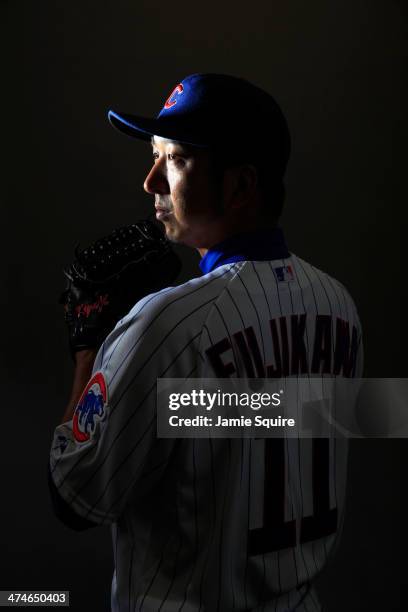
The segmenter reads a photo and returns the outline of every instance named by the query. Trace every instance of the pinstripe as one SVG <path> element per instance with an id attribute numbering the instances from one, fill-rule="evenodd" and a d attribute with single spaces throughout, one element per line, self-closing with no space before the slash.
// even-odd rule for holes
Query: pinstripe
<path id="1" fill-rule="evenodd" d="M 258 322 L 258 326 L 260 334 L 261 339 L 262 349 L 264 361 L 265 363 L 265 347 L 263 335 L 262 331 L 262 327 L 258 311 L 256 307 L 248 289 L 243 280 L 241 275 L 240 275 L 238 271 L 237 275 L 245 289 L 247 293 L 249 300 L 252 305 Z"/>
<path id="2" fill-rule="evenodd" d="M 235 595 L 234 582 L 232 579 L 232 574 L 233 570 L 231 556 L 228 559 L 228 565 L 230 572 L 230 576 L 231 580 L 230 584 L 231 584 L 232 604 L 232 612 L 236 611 L 235 610 Z M 235 448 L 235 439 L 232 443 L 230 439 L 229 442 L 230 444 L 230 448 L 233 443 Z M 241 453 L 242 451 L 242 446 L 241 448 Z"/>
<path id="3" fill-rule="evenodd" d="M 336 435 L 333 438 L 333 476 L 334 488 L 335 504 L 337 508 L 338 506 L 337 478 L 336 474 L 337 468 L 337 444 Z M 335 283 L 332 280 L 328 274 L 326 278 L 337 300 L 340 316 L 344 318 L 342 311 L 342 306 L 337 291 Z M 337 418 L 337 407 L 336 394 L 334 397 L 334 413 L 333 417 L 335 423 Z"/>
<path id="4" fill-rule="evenodd" d="M 245 328 L 245 323 L 242 317 L 242 314 L 235 301 L 229 289 L 227 287 L 226 291 L 238 314 L 241 320 L 242 328 Z"/>
<path id="5" fill-rule="evenodd" d="M 187 600 L 188 587 L 191 583 L 195 570 L 198 556 L 199 544 L 198 526 L 197 511 L 197 485 L 196 480 L 197 476 L 196 471 L 195 446 L 196 442 L 194 438 L 192 441 L 192 455 L 193 477 L 194 504 L 194 527 L 195 541 L 194 545 L 195 553 L 194 559 L 190 576 L 185 589 L 183 602 L 179 608 L 178 612 L 181 612 Z"/>
<path id="6" fill-rule="evenodd" d="M 206 331 L 211 345 L 213 346 L 212 340 L 211 339 L 211 335 L 209 330 L 206 324 L 203 325 L 203 330 Z"/>
<path id="7" fill-rule="evenodd" d="M 204 579 L 206 575 L 210 553 L 212 542 L 213 544 L 216 528 L 217 511 L 215 477 L 214 470 L 214 462 L 212 442 L 210 437 L 208 441 L 210 453 L 210 466 L 212 501 L 212 511 L 213 509 L 212 517 L 211 536 L 207 547 L 207 551 L 204 568 L 201 576 L 199 592 L 199 612 L 201 612 L 202 604 L 202 592 Z M 206 324 L 204 324 L 203 328 L 207 333 L 211 346 L 213 346 L 213 343 L 210 332 Z"/>
<path id="8" fill-rule="evenodd" d="M 322 288 L 326 298 L 331 314 L 333 313 L 331 302 L 329 298 L 327 290 L 322 280 L 322 272 L 318 270 L 313 266 L 311 266 L 311 270 L 312 269 Z M 326 280 L 326 275 L 324 275 Z"/>
<path id="9" fill-rule="evenodd" d="M 173 571 L 172 578 L 169 585 L 164 597 L 157 611 L 160 612 L 168 597 L 176 580 L 177 575 L 177 571 L 179 556 L 182 549 L 183 539 L 182 533 L 179 528 L 179 544 L 176 555 L 174 561 L 174 567 Z M 177 514 L 178 515 L 179 506 L 176 500 Z M 177 520 L 178 527 L 180 527 L 180 522 L 181 521 Z M 154 582 L 149 586 L 152 586 Z"/>
<path id="10" fill-rule="evenodd" d="M 262 580 L 262 588 L 260 591 L 260 595 L 258 601 L 258 607 L 263 603 L 262 611 L 264 609 L 265 605 L 264 595 L 266 578 L 265 556 L 263 553 L 262 558 L 263 571 Z"/>
<path id="11" fill-rule="evenodd" d="M 333 281 L 329 275 L 327 275 L 326 274 L 325 279 L 331 287 L 332 291 L 336 298 L 339 309 L 340 314 L 342 310 L 342 308 L 341 304 L 335 285 Z"/>
<path id="12" fill-rule="evenodd" d="M 318 305 L 315 292 L 313 287 L 313 283 L 311 282 L 310 278 L 305 269 L 302 262 L 298 257 L 297 261 L 309 283 L 310 288 L 315 304 L 315 308 L 316 314 L 318 311 Z"/>
<path id="13" fill-rule="evenodd" d="M 299 483 L 301 507 L 301 511 L 300 515 L 303 516 L 304 512 L 304 508 L 302 484 L 301 455 L 302 444 L 300 439 L 298 439 L 298 447 Z M 310 578 L 310 574 L 304 551 L 302 542 L 299 542 L 299 551 L 309 580 Z M 296 267 L 295 265 L 294 273 L 298 284 L 304 312 L 308 313 L 305 305 L 303 289 L 297 274 Z M 307 353 L 310 361 L 310 347 L 308 329 L 306 324 L 305 332 Z M 310 385 L 310 364 L 307 373 Z M 293 554 L 295 565 L 296 566 L 295 550 Z M 292 314 L 294 314 L 293 307 L 293 299 L 292 302 Z M 299 263 L 299 259 L 296 257 L 296 263 Z M 299 405 L 299 396 L 296 403 Z M 316 298 L 315 300 L 316 308 L 317 308 Z M 290 286 L 289 282 L 289 291 L 291 291 Z M 296 377 L 299 381 L 299 376 Z M 301 265 L 303 272 L 304 272 L 303 268 Z"/>
<path id="14" fill-rule="evenodd" d="M 133 561 L 135 544 L 131 521 L 127 521 L 127 526 L 129 531 L 132 535 L 132 543 L 129 563 L 128 578 L 128 609 L 131 610 L 131 597 L 132 589 L 133 567 Z"/>
<path id="15" fill-rule="evenodd" d="M 290 483 L 291 481 L 291 470 L 289 456 L 289 452 L 288 441 L 286 438 L 285 443 L 287 458 L 288 480 Z M 296 550 L 295 548 L 292 552 L 293 561 L 295 570 L 296 578 L 296 582 L 299 583 L 299 577 L 296 560 Z M 295 516 L 293 504 L 293 500 L 292 499 L 291 510 L 291 517 L 293 521 L 294 516 Z"/>
<path id="16" fill-rule="evenodd" d="M 191 378 L 192 378 L 192 374 L 197 370 L 197 365 L 195 365 L 190 372 L 186 375 L 185 380 Z"/>
<path id="17" fill-rule="evenodd" d="M 313 541 L 311 543 L 312 550 L 312 554 L 313 560 L 315 567 L 317 573 L 319 569 L 319 566 L 316 560 L 315 549 L 316 543 L 317 542 Z"/>
<path id="18" fill-rule="evenodd" d="M 223 316 L 217 304 L 215 304 L 214 307 L 227 333 L 230 343 L 231 348 L 234 355 L 235 363 L 237 363 L 237 358 L 233 341 L 232 340 L 229 329 Z"/>
<path id="19" fill-rule="evenodd" d="M 158 612 L 162 610 L 163 606 L 166 602 L 171 591 L 177 576 L 177 569 L 179 557 L 182 547 L 182 538 L 180 535 L 180 540 L 179 545 L 175 558 L 174 564 L 174 568 L 172 578 L 167 590 L 158 609 Z"/>
<path id="20" fill-rule="evenodd" d="M 335 502 L 336 508 L 338 505 L 337 485 L 336 470 L 336 436 L 333 436 L 333 476 L 334 488 Z M 337 301 L 340 316 L 344 319 L 341 302 L 337 292 L 336 286 L 335 284 L 329 275 L 326 275 L 326 279 L 331 288 L 334 295 Z M 335 423 L 337 418 L 336 409 L 336 394 L 334 397 L 334 404 L 333 408 L 334 412 L 333 417 Z"/>
<path id="21" fill-rule="evenodd" d="M 300 438 L 298 438 L 298 466 L 299 478 L 300 500 L 300 516 L 302 517 L 304 514 L 304 509 L 302 479 L 301 451 L 301 447 L 302 447 Z M 300 541 L 299 546 L 300 552 L 306 572 L 309 581 L 310 579 L 310 575 L 308 566 L 304 555 L 303 546 Z M 297 394 L 299 394 L 299 390 L 297 388 Z M 296 403 L 299 404 L 299 398 Z"/>
<path id="22" fill-rule="evenodd" d="M 225 513 L 226 502 L 228 490 L 228 484 L 225 489 L 225 490 L 222 508 L 221 519 L 220 524 L 219 553 L 219 563 L 218 586 L 217 612 L 220 610 L 221 596 L 221 589 L 223 570 L 223 563 L 222 546 L 223 542 Z M 231 441 L 232 440 L 228 439 L 228 474 L 227 483 L 229 483 L 230 478 L 231 460 Z"/>
<path id="23" fill-rule="evenodd" d="M 297 552 L 293 551 L 293 555 L 295 571 L 297 583 L 299 584 L 300 580 L 299 579 L 299 574 L 297 564 L 296 557 L 296 553 Z"/>
<path id="24" fill-rule="evenodd" d="M 244 329 L 245 325 L 241 312 L 236 303 L 228 288 L 227 287 L 226 292 L 234 306 L 240 318 L 242 326 L 242 329 Z M 228 333 L 230 339 L 230 343 L 234 354 L 235 363 L 238 365 L 239 361 L 236 354 L 236 350 L 235 344 L 231 339 L 229 332 Z M 246 353 L 243 354 L 241 348 L 243 347 L 238 346 L 238 350 L 244 361 L 245 362 L 246 357 Z M 252 365 L 251 363 L 249 366 L 249 370 L 251 369 Z M 247 369 L 248 371 L 248 366 Z"/>
<path id="25" fill-rule="evenodd" d="M 244 468 L 244 461 L 243 463 L 244 457 L 244 439 L 242 438 L 240 438 L 241 445 L 240 464 L 241 467 L 240 472 L 240 490 L 242 487 L 243 476 Z"/>
<path id="26" fill-rule="evenodd" d="M 213 501 L 212 506 L 212 522 L 210 543 L 208 544 L 204 570 L 201 575 L 200 588 L 199 592 L 200 594 L 200 599 L 199 612 L 201 612 L 202 604 L 202 594 L 203 584 L 205 576 L 206 576 L 211 547 L 213 543 L 216 531 L 217 515 L 217 500 L 215 480 L 214 462 L 213 449 L 213 442 L 211 438 L 208 439 L 209 444 L 210 456 L 210 468 L 211 480 L 212 488 L 211 486 L 212 498 Z"/>
<path id="27" fill-rule="evenodd" d="M 281 579 L 280 560 L 280 554 L 278 550 L 277 553 L 277 561 L 278 575 L 279 593 L 280 595 L 282 592 L 282 584 Z"/>
<path id="28" fill-rule="evenodd" d="M 291 307 L 292 313 L 294 313 L 293 298 L 291 288 L 291 283 L 289 282 L 288 284 L 289 292 L 291 303 Z M 285 260 L 282 260 L 281 262 L 284 267 L 285 264 Z"/>
<path id="29" fill-rule="evenodd" d="M 254 263 L 255 262 L 251 262 L 252 266 L 258 280 L 260 286 L 262 290 L 264 295 L 265 301 L 267 305 L 269 313 L 269 317 L 272 318 L 272 315 L 264 285 L 263 284 L 261 280 L 260 276 Z"/>
<path id="30" fill-rule="evenodd" d="M 311 588 L 309 591 L 310 597 L 313 602 L 313 603 L 315 606 L 317 611 L 319 612 L 320 608 L 317 601 L 316 600 L 313 594 L 313 592 Z"/>
<path id="31" fill-rule="evenodd" d="M 250 503 L 251 481 L 251 472 L 252 450 L 252 441 L 253 440 L 249 439 L 248 467 L 247 474 L 248 472 L 248 489 L 247 500 L 248 498 L 247 507 L 247 535 L 250 531 Z M 247 542 L 246 560 L 244 574 L 244 588 L 245 606 L 246 610 L 248 607 L 247 590 L 247 579 L 248 563 L 249 551 Z"/>
<path id="32" fill-rule="evenodd" d="M 288 458 L 287 464 L 288 468 L 288 482 L 290 482 L 290 472 L 289 449 L 289 441 L 286 439 L 285 445 Z M 293 300 L 291 284 L 289 281 L 288 285 L 291 302 L 291 311 L 292 315 L 295 314 Z M 294 549 L 292 553 L 293 560 L 296 574 L 297 578 L 297 582 L 299 582 L 299 578 L 297 570 L 296 557 L 296 549 Z M 303 290 L 298 279 L 297 280 L 296 269 L 295 274 L 299 287 L 302 302 L 304 311 L 306 313 L 304 301 Z M 307 325 L 305 327 L 306 345 L 307 355 L 310 352 L 309 347 L 309 343 Z M 304 564 L 306 565 L 302 544 L 300 542 L 300 550 Z M 299 442 L 298 449 L 298 453 L 300 456 L 300 439 Z M 293 499 L 292 502 L 292 516 L 294 511 L 293 504 Z M 301 473 L 299 473 L 299 480 L 301 480 Z M 277 279 L 275 278 L 277 285 L 278 287 Z M 303 498 L 302 500 L 302 508 L 303 506 Z M 301 516 L 303 516 L 303 512 L 301 512 Z M 285 261 L 282 261 L 283 266 Z M 297 376 L 298 381 L 300 376 Z M 309 371 L 307 375 L 309 376 Z M 280 580 L 280 573 L 279 578 Z M 281 310 L 282 313 L 282 307 Z"/>
<path id="33" fill-rule="evenodd" d="M 150 581 L 148 586 L 143 595 L 139 608 L 139 612 L 141 612 L 145 600 L 150 590 L 153 585 L 155 580 L 159 573 L 160 568 L 163 561 L 164 555 L 168 544 L 171 539 L 171 534 L 170 534 L 167 540 L 166 544 L 162 549 L 162 551 L 155 571 Z M 179 531 L 179 536 L 181 540 L 181 537 L 180 533 Z"/>
<path id="34" fill-rule="evenodd" d="M 333 315 L 334 315 L 332 303 L 328 295 L 325 285 L 321 279 L 322 273 L 313 266 L 311 266 L 315 274 L 318 279 L 326 297 L 331 318 L 332 322 L 331 328 L 332 344 L 332 355 L 334 355 L 335 340 L 334 329 L 334 325 L 333 323 L 335 319 Z M 325 559 L 327 560 L 328 554 L 326 544 L 326 538 L 323 538 L 323 546 L 325 555 Z M 336 475 L 334 471 L 334 488 L 336 485 Z M 333 436 L 331 434 L 331 443 L 335 444 Z M 324 395 L 323 388 L 322 389 L 322 396 Z M 322 380 L 322 388 L 323 386 L 323 378 Z M 328 276 L 324 274 L 325 278 Z M 337 499 L 336 501 L 336 508 L 337 506 Z"/>
<path id="35" fill-rule="evenodd" d="M 100 352 L 98 354 L 97 358 L 99 362 L 99 366 L 98 367 L 100 368 L 103 362 L 104 356 L 105 342 L 103 342 L 101 348 Z"/>
<path id="36" fill-rule="evenodd" d="M 339 289 L 343 300 L 344 308 L 345 314 L 346 312 L 345 318 L 349 320 L 350 320 L 349 318 L 348 299 L 347 301 L 345 294 L 344 289 L 339 283 Z"/>
<path id="37" fill-rule="evenodd" d="M 277 295 L 279 304 L 279 307 L 281 315 L 283 314 L 282 304 L 281 304 L 279 288 L 278 282 L 274 272 L 274 269 L 271 263 L 269 263 L 270 271 L 271 269 L 272 276 L 275 282 L 276 286 Z"/>
<path id="38" fill-rule="evenodd" d="M 115 566 L 116 576 L 117 574 L 119 565 L 118 546 L 118 539 L 116 536 L 115 541 Z M 116 592 L 117 602 L 118 608 L 118 612 L 120 612 L 120 602 L 118 596 L 118 592 Z"/>

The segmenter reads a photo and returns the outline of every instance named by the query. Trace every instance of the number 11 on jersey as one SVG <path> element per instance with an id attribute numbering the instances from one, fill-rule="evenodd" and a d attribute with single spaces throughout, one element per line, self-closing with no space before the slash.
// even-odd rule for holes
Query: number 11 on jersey
<path id="1" fill-rule="evenodd" d="M 252 441 L 252 453 L 256 453 L 258 461 L 254 463 L 264 466 L 263 478 L 252 478 L 250 501 L 251 523 L 259 526 L 249 530 L 249 555 L 254 556 L 297 546 L 297 526 L 299 533 L 299 542 L 304 543 L 328 536 L 336 532 L 338 520 L 337 507 L 330 506 L 330 445 L 334 441 L 328 438 L 317 438 L 306 440 L 309 444 L 311 469 L 310 477 L 303 481 L 300 454 L 301 440 L 293 439 L 276 438 L 272 439 L 256 439 Z M 287 519 L 288 511 L 292 515 L 293 503 L 292 495 L 293 485 L 297 487 L 301 508 L 306 494 L 311 497 L 314 512 L 310 515 L 299 516 L 298 526 L 295 518 Z M 298 445 L 298 473 L 295 481 L 291 481 L 293 471 L 289 467 L 289 444 Z"/>

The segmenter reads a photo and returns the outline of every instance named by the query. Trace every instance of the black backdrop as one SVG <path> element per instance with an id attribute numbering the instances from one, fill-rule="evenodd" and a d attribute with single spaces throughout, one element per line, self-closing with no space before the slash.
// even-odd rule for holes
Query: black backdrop
<path id="1" fill-rule="evenodd" d="M 274 94 L 288 117 L 293 139 L 293 151 L 287 178 L 288 192 L 283 223 L 291 250 L 339 279 L 350 291 L 358 306 L 365 334 L 366 376 L 407 376 L 406 350 L 405 233 L 407 118 L 407 4 L 401 0 L 266 1 L 193 3 L 188 1 L 143 3 L 128 0 L 65 2 L 0 0 L 2 60 L 2 263 L 2 404 L 1 589 L 70 589 L 73 610 L 108 610 L 112 564 L 109 530 L 99 529 L 77 535 L 60 525 L 52 515 L 46 490 L 45 469 L 52 432 L 64 409 L 72 368 L 66 349 L 65 331 L 56 297 L 62 288 L 61 267 L 70 260 L 73 243 L 90 241 L 118 225 L 130 223 L 152 211 L 152 201 L 141 189 L 151 158 L 149 146 L 120 136 L 106 121 L 108 107 L 148 115 L 156 114 L 174 85 L 190 72 L 224 72 L 246 77 Z M 343 538 L 336 555 L 318 582 L 329 612 L 405 610 L 407 538 L 406 467 L 408 456 L 406 440 L 352 441 L 349 500 Z M 181 247 L 185 268 L 181 281 L 197 274 L 198 255 Z"/>

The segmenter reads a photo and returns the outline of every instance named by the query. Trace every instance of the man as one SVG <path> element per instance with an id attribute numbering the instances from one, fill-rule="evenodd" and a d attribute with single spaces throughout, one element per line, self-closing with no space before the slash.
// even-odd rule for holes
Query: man
<path id="1" fill-rule="evenodd" d="M 115 127 L 133 137 L 152 141 L 153 165 L 144 183 L 145 190 L 155 197 L 156 216 L 171 241 L 183 243 L 200 251 L 202 276 L 177 287 L 165 288 L 140 300 L 117 325 L 98 351 L 77 352 L 73 392 L 61 425 L 56 430 L 50 464 L 51 482 L 58 515 L 78 530 L 97 524 L 112 525 L 115 559 L 111 604 L 113 610 L 170 611 L 314 611 L 322 609 L 310 585 L 333 547 L 343 514 L 346 451 L 335 439 L 179 439 L 156 437 L 156 386 L 158 378 L 307 378 L 317 376 L 350 378 L 361 375 L 362 351 L 360 322 L 351 299 L 341 284 L 289 252 L 278 223 L 284 199 L 283 178 L 289 155 L 289 134 L 284 116 L 271 96 L 246 81 L 225 75 L 199 74 L 187 77 L 173 89 L 156 120 L 111 111 L 108 118 Z M 102 398 L 94 430 L 82 438 L 75 429 L 83 389 Z"/>

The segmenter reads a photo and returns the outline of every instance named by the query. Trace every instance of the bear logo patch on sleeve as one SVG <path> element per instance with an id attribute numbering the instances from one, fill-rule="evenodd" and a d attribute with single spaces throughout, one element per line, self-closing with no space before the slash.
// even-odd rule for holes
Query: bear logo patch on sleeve
<path id="1" fill-rule="evenodd" d="M 98 371 L 91 379 L 85 388 L 73 415 L 73 431 L 74 437 L 77 442 L 85 442 L 89 440 L 95 431 L 96 422 L 102 422 L 106 419 L 107 389 L 106 382 L 102 373 Z"/>

